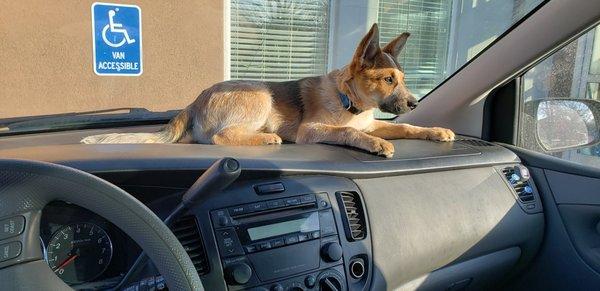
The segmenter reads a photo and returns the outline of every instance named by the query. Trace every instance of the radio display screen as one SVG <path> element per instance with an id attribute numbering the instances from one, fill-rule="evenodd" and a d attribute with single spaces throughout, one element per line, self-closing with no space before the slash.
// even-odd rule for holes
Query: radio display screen
<path id="1" fill-rule="evenodd" d="M 313 212 L 308 216 L 297 219 L 289 220 L 272 224 L 264 225 L 247 229 L 249 237 L 252 241 L 260 240 L 266 238 L 292 233 L 301 232 L 310 232 L 314 231 L 319 230 L 319 220 L 317 212 Z"/>

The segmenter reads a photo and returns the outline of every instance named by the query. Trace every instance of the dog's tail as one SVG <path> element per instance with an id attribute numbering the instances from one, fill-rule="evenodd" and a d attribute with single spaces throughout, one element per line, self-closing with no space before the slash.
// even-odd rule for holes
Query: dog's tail
<path id="1" fill-rule="evenodd" d="M 192 114 L 190 108 L 185 108 L 176 116 L 163 128 L 160 131 L 152 133 L 116 133 L 96 135 L 86 137 L 81 140 L 81 143 L 88 144 L 99 144 L 122 143 L 174 143 L 180 140 L 186 133 L 191 126 Z"/>

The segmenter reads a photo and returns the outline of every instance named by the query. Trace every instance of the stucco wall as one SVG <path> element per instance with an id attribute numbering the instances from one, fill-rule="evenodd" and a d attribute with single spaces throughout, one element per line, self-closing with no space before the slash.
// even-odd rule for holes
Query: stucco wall
<path id="1" fill-rule="evenodd" d="M 186 106 L 208 85 L 224 79 L 223 0 L 133 1 L 105 1 L 113 3 L 136 4 L 142 9 L 143 57 L 143 75 L 135 77 L 97 76 L 93 68 L 91 6 L 94 1 L 72 0 L 49 1 L 35 0 L 4 1 L 0 10 L 0 118 L 124 107 L 141 107 L 162 111 Z"/>

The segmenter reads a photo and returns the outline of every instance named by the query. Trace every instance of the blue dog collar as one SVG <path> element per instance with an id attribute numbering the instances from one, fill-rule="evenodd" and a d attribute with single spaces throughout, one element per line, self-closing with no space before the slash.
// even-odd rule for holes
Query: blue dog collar
<path id="1" fill-rule="evenodd" d="M 342 104 L 343 108 L 351 113 L 356 115 L 361 113 L 362 111 L 354 106 L 352 102 L 347 95 L 340 92 L 338 92 L 339 97 Z"/>

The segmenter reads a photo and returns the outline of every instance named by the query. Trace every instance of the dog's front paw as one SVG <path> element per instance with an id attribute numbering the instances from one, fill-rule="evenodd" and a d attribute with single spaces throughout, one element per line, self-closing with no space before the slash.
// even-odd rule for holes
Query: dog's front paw
<path id="1" fill-rule="evenodd" d="M 437 127 L 432 127 L 434 128 L 429 128 L 429 133 L 428 131 L 427 139 L 438 141 L 452 141 L 455 139 L 455 135 L 453 131 L 449 129 Z"/>
<path id="2" fill-rule="evenodd" d="M 263 144 L 268 145 L 277 145 L 282 143 L 282 141 L 281 137 L 276 134 L 272 133 L 265 133 L 262 135 L 263 139 Z"/>
<path id="3" fill-rule="evenodd" d="M 394 152 L 394 148 L 393 144 L 383 139 L 374 137 L 371 141 L 370 147 L 369 151 L 378 155 L 383 156 L 387 158 L 391 158 L 393 156 Z"/>

